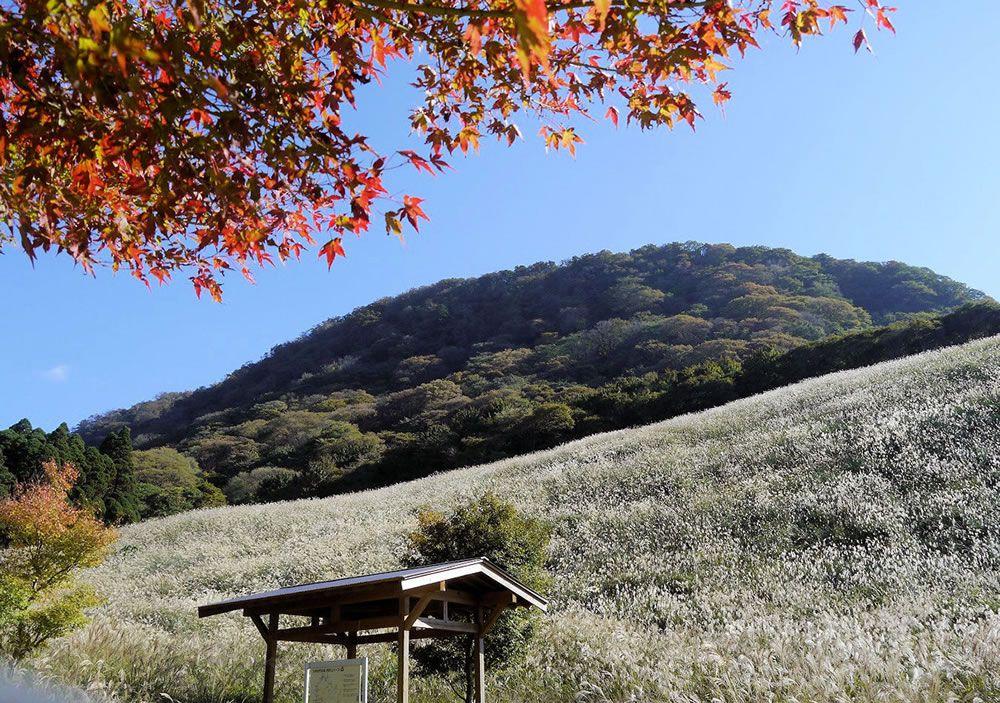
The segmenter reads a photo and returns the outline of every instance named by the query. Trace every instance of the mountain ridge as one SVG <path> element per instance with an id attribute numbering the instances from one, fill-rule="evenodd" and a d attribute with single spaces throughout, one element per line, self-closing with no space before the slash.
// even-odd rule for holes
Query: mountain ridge
<path id="1" fill-rule="evenodd" d="M 324 322 L 208 386 L 88 418 L 78 426 L 91 441 L 124 424 L 131 428 L 137 447 L 169 445 L 195 457 L 222 485 L 256 470 L 251 493 L 270 481 L 270 495 L 281 496 L 289 484 L 301 485 L 307 472 L 322 474 L 312 482 L 328 486 L 363 466 L 377 466 L 376 482 L 405 479 L 415 465 L 444 468 L 537 448 L 517 445 L 516 436 L 533 435 L 543 445 L 576 433 L 600 430 L 600 418 L 586 406 L 596 389 L 655 374 L 668 376 L 721 363 L 721 374 L 764 350 L 786 351 L 819 339 L 925 313 L 940 313 L 987 296 L 933 271 L 896 262 L 858 262 L 822 255 L 805 258 L 786 249 L 686 243 L 642 247 L 626 253 L 598 252 L 559 263 L 543 262 L 473 278 L 447 279 L 378 301 Z"/>

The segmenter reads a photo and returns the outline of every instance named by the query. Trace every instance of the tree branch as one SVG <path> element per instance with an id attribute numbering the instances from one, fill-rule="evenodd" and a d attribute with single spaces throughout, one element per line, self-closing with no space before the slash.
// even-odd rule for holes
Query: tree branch
<path id="1" fill-rule="evenodd" d="M 465 6 L 454 7 L 422 3 L 409 3 L 396 0 L 360 0 L 365 4 L 385 9 L 426 14 L 431 15 L 466 18 L 510 18 L 514 16 L 514 9 L 482 9 Z M 547 6 L 548 13 L 593 7 L 595 3 L 591 0 L 574 0 L 570 2 L 552 4 Z M 668 2 L 669 9 L 691 9 L 709 4 L 713 0 L 686 0 L 682 2 Z M 613 7 L 623 8 L 628 6 L 628 2 L 612 3 Z"/>

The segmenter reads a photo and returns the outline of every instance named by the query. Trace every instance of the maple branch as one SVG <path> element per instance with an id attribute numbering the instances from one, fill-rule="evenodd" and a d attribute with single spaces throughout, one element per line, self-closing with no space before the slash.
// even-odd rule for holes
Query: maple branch
<path id="1" fill-rule="evenodd" d="M 464 6 L 455 7 L 429 4 L 400 2 L 396 0 L 361 0 L 363 3 L 385 9 L 441 16 L 467 18 L 513 18 L 515 10 L 511 9 L 481 9 Z M 570 2 L 547 5 L 547 12 L 554 13 L 575 9 L 581 9 L 593 7 L 595 3 L 591 0 L 575 0 Z M 716 0 L 685 0 L 681 2 L 667 2 L 668 9 L 688 9 L 705 6 Z M 629 2 L 612 3 L 612 7 L 625 8 L 629 6 Z"/>
<path id="2" fill-rule="evenodd" d="M 586 115 L 611 92 L 622 94 L 641 128 L 695 119 L 694 101 L 673 89 L 672 83 L 713 78 L 727 52 L 758 46 L 757 35 L 777 27 L 767 17 L 774 0 L 329 0 L 294 3 L 253 0 L 207 5 L 205 18 L 197 3 L 101 2 L 119 9 L 106 16 L 91 3 L 61 3 L 59 31 L 48 26 L 45 14 L 25 11 L 35 4 L 0 0 L 0 81 L 12 82 L 16 94 L 0 94 L 0 250 L 20 244 L 30 258 L 43 251 L 67 252 L 91 274 L 96 262 L 126 267 L 138 280 L 189 270 L 196 290 L 220 298 L 219 280 L 226 269 L 298 254 L 319 233 L 364 232 L 391 191 L 382 181 L 386 171 L 406 164 L 380 157 L 364 135 L 342 124 L 341 112 L 356 107 L 355 92 L 386 72 L 388 59 L 420 60 L 414 85 L 424 93 L 410 119 L 441 170 L 443 150 L 467 152 L 488 135 L 511 142 L 520 137 L 513 122 L 514 113 L 536 114 L 542 123 Z M 788 0 L 781 24 L 799 46 L 804 35 L 819 33 L 821 19 L 844 23 L 845 0 Z M 892 30 L 886 0 L 865 0 L 862 29 L 873 14 L 876 27 Z M 554 123 L 546 143 L 571 149 L 578 137 Z M 330 263 L 343 252 L 338 245 L 320 250 Z M 152 13 L 167 5 L 178 5 L 179 12 Z M 867 40 L 862 30 L 855 38 L 856 50 Z M 61 58 L 71 46 L 76 63 Z"/>
<path id="3" fill-rule="evenodd" d="M 439 16 L 470 18 L 505 18 L 514 16 L 512 10 L 486 10 L 464 7 L 455 7 L 415 3 L 398 2 L 394 0 L 361 0 L 366 4 L 384 9 L 420 13 Z"/>
<path id="4" fill-rule="evenodd" d="M 423 32 L 418 31 L 404 25 L 396 21 L 387 15 L 377 11 L 354 3 L 350 3 L 357 11 L 372 19 L 384 22 L 407 36 L 419 41 L 436 44 L 439 43 Z"/>
<path id="5" fill-rule="evenodd" d="M 624 70 L 602 65 L 595 65 L 575 60 L 570 60 L 565 62 L 568 65 L 576 66 L 596 72 L 617 74 L 624 77 L 634 78 L 634 74 L 628 72 Z"/>

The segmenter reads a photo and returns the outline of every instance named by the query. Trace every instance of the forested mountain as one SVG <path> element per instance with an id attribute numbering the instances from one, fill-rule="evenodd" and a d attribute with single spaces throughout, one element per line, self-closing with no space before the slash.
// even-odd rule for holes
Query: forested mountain
<path id="1" fill-rule="evenodd" d="M 269 500 L 394 482 L 453 466 L 507 456 L 629 422 L 653 419 L 724 397 L 715 387 L 732 388 L 748 359 L 766 360 L 807 343 L 924 313 L 940 313 L 985 296 L 930 270 L 897 263 L 859 263 L 820 255 L 809 259 L 781 249 L 687 243 L 645 247 L 625 254 L 602 252 L 559 264 L 541 263 L 471 279 L 448 280 L 374 303 L 324 323 L 214 385 L 190 393 L 172 394 L 84 421 L 78 430 L 94 442 L 123 424 L 131 427 L 137 447 L 172 446 L 194 458 L 235 501 Z"/>

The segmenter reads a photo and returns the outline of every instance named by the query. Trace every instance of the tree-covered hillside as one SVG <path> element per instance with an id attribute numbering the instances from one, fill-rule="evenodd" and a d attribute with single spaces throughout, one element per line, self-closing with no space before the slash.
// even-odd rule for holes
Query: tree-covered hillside
<path id="1" fill-rule="evenodd" d="M 449 467 L 511 455 L 616 426 L 628 418 L 609 410 L 624 392 L 651 396 L 628 402 L 642 404 L 681 384 L 702 389 L 732 380 L 747 359 L 777 354 L 807 343 L 921 313 L 939 313 L 984 296 L 932 271 L 899 263 L 861 263 L 818 256 L 806 259 L 787 250 L 688 243 L 646 247 L 624 254 L 606 252 L 575 258 L 562 264 L 541 263 L 471 279 L 449 280 L 376 302 L 326 322 L 212 386 L 190 393 L 165 395 L 146 403 L 86 420 L 79 430 L 94 441 L 123 424 L 131 428 L 138 447 L 172 446 L 194 458 L 235 501 L 269 500 L 394 482 Z M 644 421 L 668 415 L 662 408 L 636 417 Z"/>

